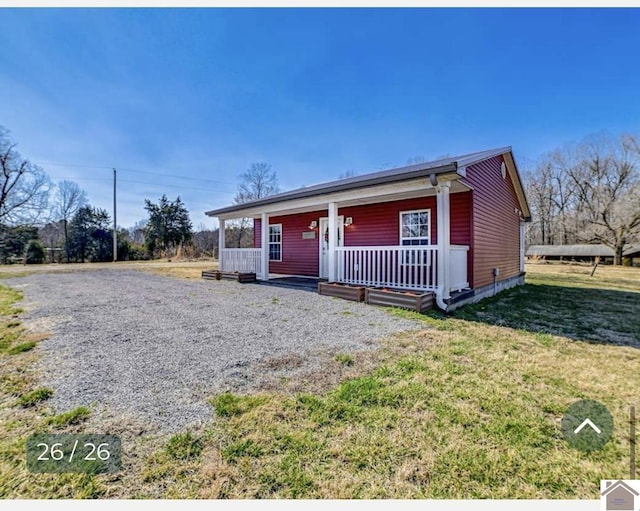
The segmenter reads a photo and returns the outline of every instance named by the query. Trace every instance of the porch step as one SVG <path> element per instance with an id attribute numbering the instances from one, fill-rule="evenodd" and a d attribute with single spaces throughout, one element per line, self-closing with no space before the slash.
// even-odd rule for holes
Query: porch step
<path id="1" fill-rule="evenodd" d="M 457 291 L 451 293 L 451 297 L 444 302 L 448 304 L 446 305 L 451 305 L 470 298 L 475 295 L 475 291 L 471 289 L 466 289 Z"/>
<path id="2" fill-rule="evenodd" d="M 267 281 L 259 281 L 258 283 L 261 285 L 308 291 L 317 291 L 318 279 L 311 278 L 287 277 L 277 277 L 275 278 L 271 278 Z"/>

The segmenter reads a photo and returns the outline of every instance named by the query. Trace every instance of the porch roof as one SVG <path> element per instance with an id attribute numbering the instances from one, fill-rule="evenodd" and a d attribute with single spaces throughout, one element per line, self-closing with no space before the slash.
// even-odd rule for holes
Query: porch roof
<path id="1" fill-rule="evenodd" d="M 230 206 L 206 212 L 207 216 L 226 218 L 232 218 L 240 216 L 252 217 L 264 212 L 279 210 L 301 211 L 316 207 L 324 202 L 358 200 L 362 202 L 367 195 L 366 189 L 371 190 L 371 197 L 375 197 L 377 201 L 383 201 L 386 195 L 390 201 L 392 196 L 427 195 L 434 192 L 430 177 L 435 175 L 438 179 L 456 182 L 457 189 L 452 189 L 452 193 L 467 188 L 456 180 L 465 176 L 465 170 L 467 166 L 499 155 L 511 152 L 511 146 L 493 149 L 381 171 L 296 189 L 245 203 Z M 281 203 L 280 207 L 273 206 Z M 404 183 L 405 187 L 398 187 Z M 359 191 L 364 193 L 354 194 Z"/>

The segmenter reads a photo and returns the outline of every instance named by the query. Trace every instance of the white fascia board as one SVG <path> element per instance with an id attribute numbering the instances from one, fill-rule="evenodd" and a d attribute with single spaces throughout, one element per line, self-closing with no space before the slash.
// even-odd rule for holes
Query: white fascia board
<path id="1" fill-rule="evenodd" d="M 321 209 L 326 209 L 329 202 L 334 202 L 343 207 L 341 203 L 351 203 L 355 201 L 399 194 L 415 191 L 433 189 L 428 178 L 420 178 L 414 180 L 391 184 L 381 185 L 370 187 L 299 199 L 264 205 L 237 211 L 219 216 L 219 218 L 230 219 L 243 217 L 248 218 L 256 217 L 264 213 L 274 216 L 278 214 L 289 214 L 306 210 Z M 453 179 L 460 177 L 456 174 Z M 443 175 L 438 178 L 443 179 Z"/>

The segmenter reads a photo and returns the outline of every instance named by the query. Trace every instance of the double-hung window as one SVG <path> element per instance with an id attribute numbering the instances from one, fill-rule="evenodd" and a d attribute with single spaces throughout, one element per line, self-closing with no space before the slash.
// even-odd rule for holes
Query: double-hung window
<path id="1" fill-rule="evenodd" d="M 269 226 L 269 261 L 282 261 L 282 224 L 273 224 Z"/>
<path id="2" fill-rule="evenodd" d="M 416 210 L 400 212 L 400 245 L 405 246 L 418 246 L 431 244 L 431 222 L 429 209 Z M 416 255 L 418 251 L 406 253 L 404 259 L 405 264 L 430 264 L 427 251 L 423 252 L 423 257 L 418 259 Z"/>

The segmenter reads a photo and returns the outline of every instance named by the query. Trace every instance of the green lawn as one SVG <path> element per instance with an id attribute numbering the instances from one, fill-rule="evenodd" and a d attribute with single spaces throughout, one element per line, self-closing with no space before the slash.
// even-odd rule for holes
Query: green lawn
<path id="1" fill-rule="evenodd" d="M 628 478 L 627 414 L 640 389 L 640 269 L 600 267 L 593 278 L 585 266 L 537 265 L 528 268 L 527 284 L 456 312 L 453 316 L 389 311 L 425 322 L 432 328 L 387 339 L 377 352 L 341 354 L 328 362 L 323 374 L 281 382 L 280 390 L 248 396 L 225 394 L 210 398 L 219 418 L 204 428 L 168 437 L 121 476 L 38 476 L 25 473 L 20 448 L 32 430 L 83 431 L 83 425 L 70 425 L 46 407 L 50 389 L 36 389 L 20 376 L 34 360 L 37 350 L 9 354 L 10 347 L 26 342 L 17 335 L 4 348 L 2 370 L 3 386 L 0 413 L 0 431 L 2 455 L 0 462 L 0 495 L 25 497 L 110 496 L 122 497 L 239 498 L 597 498 L 600 479 Z M 568 404 L 583 398 L 596 399 L 607 405 L 615 419 L 615 437 L 602 451 L 587 454 L 570 449 L 561 437 L 560 420 Z M 1 287 L 0 304 L 4 304 L 5 331 L 19 328 L 11 304 L 20 297 Z M 90 429 L 92 418 L 82 414 L 86 429 Z M 344 376 L 335 384 L 333 374 Z"/>

